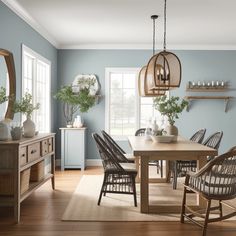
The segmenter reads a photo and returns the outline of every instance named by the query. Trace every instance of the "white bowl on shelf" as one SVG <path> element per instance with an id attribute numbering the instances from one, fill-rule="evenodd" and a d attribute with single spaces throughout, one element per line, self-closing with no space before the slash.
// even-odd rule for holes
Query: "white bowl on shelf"
<path id="1" fill-rule="evenodd" d="M 160 135 L 154 136 L 152 135 L 151 137 L 153 142 L 164 143 L 168 143 L 172 142 L 175 137 L 175 135 Z"/>

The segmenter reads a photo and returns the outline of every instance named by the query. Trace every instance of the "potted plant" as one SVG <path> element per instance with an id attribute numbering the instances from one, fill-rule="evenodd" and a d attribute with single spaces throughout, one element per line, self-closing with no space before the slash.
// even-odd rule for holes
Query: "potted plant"
<path id="1" fill-rule="evenodd" d="M 177 136 L 178 134 L 178 128 L 175 126 L 174 126 L 176 119 L 180 118 L 179 117 L 179 115 L 188 105 L 188 101 L 187 101 L 176 96 L 172 96 L 169 98 L 165 95 L 163 96 L 159 96 L 154 99 L 154 108 L 158 110 L 163 116 L 167 116 L 169 124 L 170 125 L 166 127 L 167 134 L 169 135 L 173 135 Z"/>
<path id="2" fill-rule="evenodd" d="M 40 105 L 38 102 L 35 106 L 32 101 L 32 96 L 30 93 L 26 92 L 24 96 L 19 101 L 15 101 L 14 106 L 14 112 L 17 113 L 19 112 L 25 115 L 26 115 L 27 119 L 23 123 L 24 137 L 33 137 L 35 134 L 35 125 L 31 118 L 33 111 L 39 109 Z"/>
<path id="3" fill-rule="evenodd" d="M 96 99 L 95 95 L 91 95 L 90 92 L 90 87 L 91 83 L 92 82 L 88 81 L 89 83 L 85 86 L 81 87 L 78 92 L 75 93 L 72 86 L 70 85 L 62 87 L 54 96 L 57 99 L 62 102 L 63 102 L 63 111 L 65 119 L 66 119 L 67 127 L 72 127 L 73 121 L 73 117 L 76 111 L 78 110 L 82 113 L 87 112 L 91 107 L 95 105 Z"/>

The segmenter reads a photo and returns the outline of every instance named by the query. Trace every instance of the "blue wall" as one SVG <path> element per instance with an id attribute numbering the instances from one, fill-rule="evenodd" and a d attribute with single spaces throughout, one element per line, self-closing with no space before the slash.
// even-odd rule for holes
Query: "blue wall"
<path id="1" fill-rule="evenodd" d="M 13 53 L 15 65 L 16 73 L 16 80 L 17 82 L 16 89 L 17 87 L 16 96 L 18 99 L 21 95 L 21 85 L 22 73 L 21 66 L 22 62 L 21 57 L 21 48 L 22 44 L 26 45 L 36 52 L 40 54 L 46 58 L 51 61 L 52 78 L 51 89 L 53 94 L 57 89 L 57 49 L 53 46 L 30 26 L 13 12 L 5 5 L 0 1 L 0 48 L 2 48 L 10 51 Z M 52 121 L 51 126 L 53 131 L 55 131 L 57 126 L 56 115 L 55 117 L 57 104 L 55 100 L 52 99 Z M 19 118 L 18 114 L 15 118 Z"/>
<path id="2" fill-rule="evenodd" d="M 70 84 L 75 76 L 80 73 L 90 73 L 98 76 L 102 88 L 101 93 L 105 97 L 105 67 L 140 67 L 146 64 L 152 52 L 148 50 L 59 50 L 58 55 L 58 73 L 59 85 L 63 85 Z M 231 88 L 236 88 L 235 73 L 236 55 L 236 51 L 175 51 L 181 60 L 183 73 L 181 87 L 171 92 L 172 95 L 183 97 L 190 94 L 185 91 L 186 85 L 188 81 L 228 80 Z M 200 100 L 194 102 L 189 112 L 184 111 L 180 118 L 176 123 L 179 129 L 180 134 L 186 137 L 190 137 L 194 132 L 200 128 L 207 128 L 206 136 L 218 130 L 223 131 L 224 135 L 220 152 L 226 151 L 231 146 L 236 144 L 236 140 L 235 136 L 236 130 L 235 120 L 236 114 L 235 100 L 230 103 L 229 111 L 225 114 L 224 109 L 224 101 L 220 100 Z M 98 132 L 105 127 L 105 99 L 103 98 L 101 102 L 93 108 L 86 114 L 82 114 L 86 122 L 88 129 L 88 143 L 87 158 L 98 158 L 94 143 L 91 137 L 91 132 Z M 65 125 L 61 110 L 58 110 L 58 122 L 59 127 Z M 224 95 L 235 96 L 235 91 L 232 90 L 225 93 L 214 93 L 209 95 Z M 199 95 L 202 93 L 190 93 L 193 95 Z M 128 148 L 127 143 L 121 143 Z"/>

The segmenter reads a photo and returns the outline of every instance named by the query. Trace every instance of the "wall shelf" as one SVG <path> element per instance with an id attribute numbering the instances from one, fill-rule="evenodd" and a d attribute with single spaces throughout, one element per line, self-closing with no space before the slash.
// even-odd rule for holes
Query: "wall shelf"
<path id="1" fill-rule="evenodd" d="M 187 108 L 187 110 L 188 112 L 191 106 L 191 103 L 195 100 L 207 100 L 205 99 L 210 100 L 224 100 L 225 102 L 225 107 L 224 111 L 227 112 L 228 108 L 228 104 L 230 100 L 231 99 L 235 98 L 231 96 L 186 96 L 185 99 L 189 101 L 189 104 Z"/>
<path id="2" fill-rule="evenodd" d="M 189 92 L 226 92 L 230 90 L 227 88 L 209 88 L 205 87 L 207 88 L 186 88 L 186 91 Z"/>

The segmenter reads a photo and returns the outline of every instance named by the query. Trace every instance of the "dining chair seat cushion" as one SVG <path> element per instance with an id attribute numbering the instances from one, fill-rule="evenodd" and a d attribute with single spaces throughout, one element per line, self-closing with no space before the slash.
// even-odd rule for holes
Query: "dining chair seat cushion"
<path id="1" fill-rule="evenodd" d="M 124 155 L 129 161 L 130 162 L 134 162 L 135 160 L 135 156 L 132 155 L 134 154 L 127 153 L 129 154 L 124 154 Z"/>
<path id="2" fill-rule="evenodd" d="M 190 177 L 189 187 L 191 187 L 196 190 L 203 193 L 203 194 L 208 195 L 220 196 L 225 195 L 223 194 L 227 192 L 229 186 L 226 186 L 225 183 L 229 183 L 230 179 L 230 176 L 229 178 L 225 178 L 223 179 L 219 177 L 210 176 L 206 176 L 205 179 L 197 178 Z M 232 184 L 236 185 L 236 183 L 232 183 Z"/>
<path id="3" fill-rule="evenodd" d="M 120 163 L 120 166 L 127 172 L 132 172 L 137 173 L 136 166 L 135 164 L 131 163 Z"/>

